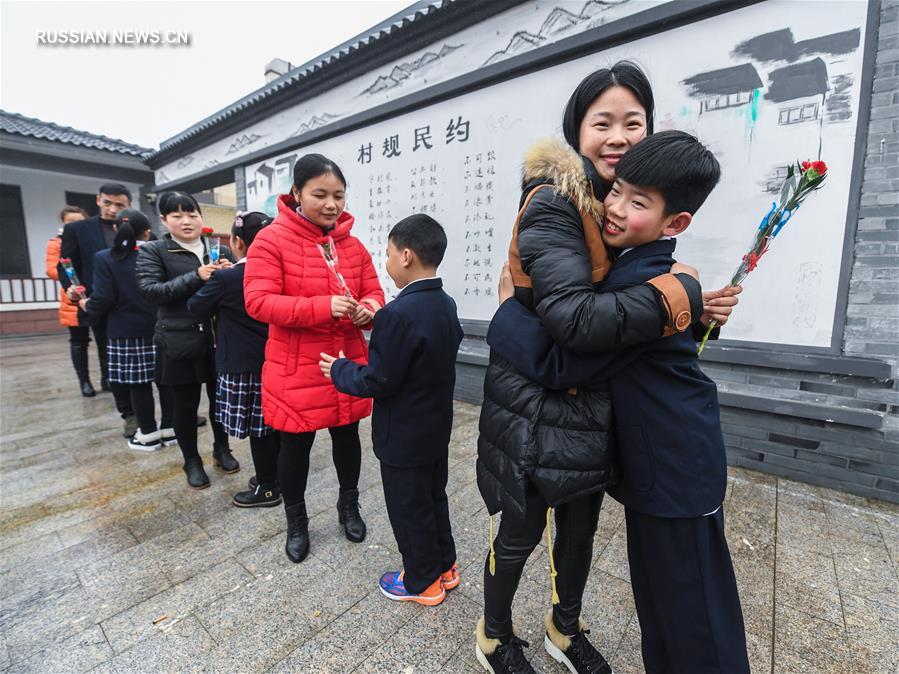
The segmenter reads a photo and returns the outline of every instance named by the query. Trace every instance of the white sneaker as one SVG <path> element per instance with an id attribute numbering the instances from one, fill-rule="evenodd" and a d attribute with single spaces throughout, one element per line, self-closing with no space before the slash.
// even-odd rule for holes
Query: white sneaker
<path id="1" fill-rule="evenodd" d="M 132 438 L 128 442 L 128 447 L 133 450 L 142 451 L 154 451 L 162 448 L 161 436 L 161 432 L 158 430 L 145 435 L 139 429 Z"/>
<path id="2" fill-rule="evenodd" d="M 174 430 L 173 428 L 163 428 L 160 430 L 161 436 L 161 443 L 163 447 L 168 447 L 177 444 L 177 441 Z"/>

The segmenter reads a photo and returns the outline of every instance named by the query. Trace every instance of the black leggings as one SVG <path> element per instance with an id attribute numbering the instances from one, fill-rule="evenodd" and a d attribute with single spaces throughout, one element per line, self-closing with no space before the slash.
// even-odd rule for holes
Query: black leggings
<path id="1" fill-rule="evenodd" d="M 173 405 L 173 427 L 175 435 L 185 460 L 200 458 L 197 445 L 197 412 L 200 401 L 202 383 L 190 383 L 171 386 Z M 214 451 L 224 450 L 229 448 L 228 437 L 222 425 L 215 421 L 214 411 L 215 401 L 215 385 L 207 383 L 206 388 L 209 406 L 209 420 L 214 436 Z"/>
<path id="2" fill-rule="evenodd" d="M 143 434 L 148 434 L 157 430 L 157 425 L 155 419 L 155 408 L 152 387 L 151 383 L 140 384 L 120 385 L 126 390 L 130 397 L 131 404 L 134 410 L 140 430 Z M 168 387 L 158 386 L 162 417 L 160 427 L 169 428 L 172 424 L 173 404 L 171 391 Z"/>
<path id="3" fill-rule="evenodd" d="M 310 464 L 310 454 L 315 436 L 315 431 L 303 433 L 281 433 L 281 447 L 278 457 L 278 481 L 286 507 L 303 502 Z M 357 488 L 361 467 L 361 445 L 358 429 L 358 421 L 348 425 L 328 429 L 332 440 L 332 457 L 336 470 L 341 491 Z"/>
<path id="4" fill-rule="evenodd" d="M 277 483 L 278 460 L 280 443 L 280 433 L 276 431 L 266 436 L 260 437 L 250 437 L 250 449 L 258 483 L 263 486 L 268 487 Z"/>
<path id="5" fill-rule="evenodd" d="M 528 484 L 524 522 L 504 516 L 494 542 L 495 556 L 495 575 L 489 573 L 489 554 L 484 569 L 485 632 L 489 638 L 502 638 L 512 634 L 512 603 L 526 562 L 544 534 L 548 505 L 533 485 Z M 561 633 L 570 636 L 577 632 L 583 596 L 592 560 L 593 542 L 604 492 L 599 492 L 578 498 L 555 508 L 555 538 L 553 549 L 555 568 L 557 572 L 556 587 L 560 602 L 552 607 L 554 623 Z"/>

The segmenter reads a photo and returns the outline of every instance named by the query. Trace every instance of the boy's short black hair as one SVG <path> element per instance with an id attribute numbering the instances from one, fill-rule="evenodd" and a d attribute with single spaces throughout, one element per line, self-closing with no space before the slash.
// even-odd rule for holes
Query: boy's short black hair
<path id="1" fill-rule="evenodd" d="M 649 187 L 659 190 L 665 201 L 665 215 L 687 211 L 692 215 L 699 209 L 720 179 L 720 165 L 713 153 L 695 137 L 682 131 L 670 130 L 657 133 L 638 143 L 623 155 L 616 167 L 616 178 L 636 186 Z"/>
<path id="2" fill-rule="evenodd" d="M 119 183 L 105 183 L 98 189 L 98 194 L 106 194 L 112 196 L 126 196 L 130 203 L 132 199 L 132 195 L 129 189 L 125 186 Z"/>
<path id="3" fill-rule="evenodd" d="M 425 214 L 414 214 L 403 219 L 393 226 L 387 237 L 397 249 L 408 248 L 414 252 L 424 266 L 437 268 L 442 261 L 447 247 L 447 238 L 443 227 L 431 217 Z"/>

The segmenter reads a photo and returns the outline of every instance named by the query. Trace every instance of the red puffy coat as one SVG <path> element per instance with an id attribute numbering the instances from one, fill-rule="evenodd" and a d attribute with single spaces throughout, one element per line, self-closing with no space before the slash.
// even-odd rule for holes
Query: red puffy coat
<path id="1" fill-rule="evenodd" d="M 372 401 L 339 393 L 319 369 L 320 352 L 337 355 L 340 350 L 351 360 L 367 363 L 368 349 L 362 333 L 349 319 L 334 319 L 331 314 L 331 296 L 344 294 L 335 273 L 329 269 L 318 245 L 328 240 L 319 227 L 295 212 L 296 203 L 289 194 L 278 198 L 278 216 L 256 236 L 247 257 L 244 285 L 245 305 L 250 316 L 269 325 L 262 376 L 262 399 L 265 422 L 277 430 L 299 433 L 349 424 L 371 415 Z M 359 240 L 349 234 L 355 218 L 345 211 L 330 234 L 336 247 L 339 269 L 356 300 L 371 299 L 383 307 L 384 297 L 370 254 Z"/>

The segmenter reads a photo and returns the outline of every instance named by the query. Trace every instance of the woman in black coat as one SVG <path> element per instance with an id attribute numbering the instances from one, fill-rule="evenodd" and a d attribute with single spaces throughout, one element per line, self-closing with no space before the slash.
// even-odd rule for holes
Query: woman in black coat
<path id="1" fill-rule="evenodd" d="M 554 605 L 547 615 L 545 646 L 552 656 L 576 672 L 611 672 L 602 655 L 588 642 L 580 616 L 582 599 L 592 559 L 592 547 L 604 491 L 614 476 L 611 395 L 601 387 L 552 392 L 528 380 L 495 351 L 490 354 L 479 426 L 477 480 L 491 516 L 502 510 L 502 522 L 485 565 L 484 616 L 477 626 L 477 658 L 489 672 L 533 672 L 522 652 L 523 642 L 513 635 L 511 608 L 523 567 L 551 521 L 550 509 L 555 508 L 556 539 L 550 550 Z M 621 155 L 652 131 L 653 97 L 648 81 L 636 65 L 621 63 L 588 76 L 569 98 L 563 125 L 567 145 L 557 141 L 541 141 L 527 152 L 524 163 L 521 208 L 510 253 L 518 300 L 537 313 L 556 342 L 572 350 L 597 352 L 649 341 L 690 327 L 685 311 L 698 318 L 702 311 L 702 294 L 698 282 L 688 274 L 666 275 L 620 292 L 596 293 L 595 288 L 611 263 L 595 225 L 602 219 L 602 202 L 614 179 L 614 167 Z"/>
<path id="2" fill-rule="evenodd" d="M 189 486 L 195 489 L 204 489 L 210 485 L 198 451 L 196 416 L 202 385 L 206 384 L 210 421 L 214 436 L 213 460 L 215 465 L 227 473 L 238 472 L 239 464 L 231 454 L 226 432 L 215 419 L 214 410 L 216 375 L 214 356 L 214 340 L 211 321 L 196 318 L 187 308 L 187 300 L 218 270 L 231 265 L 231 250 L 222 246 L 219 261 L 210 261 L 209 252 L 199 205 L 191 195 L 181 192 L 166 192 L 159 199 L 160 216 L 169 233 L 163 238 L 140 247 L 136 268 L 138 288 L 145 299 L 159 307 L 154 338 L 157 352 L 156 381 L 161 385 L 171 387 L 174 411 L 174 431 L 184 458 L 184 468 Z"/>

